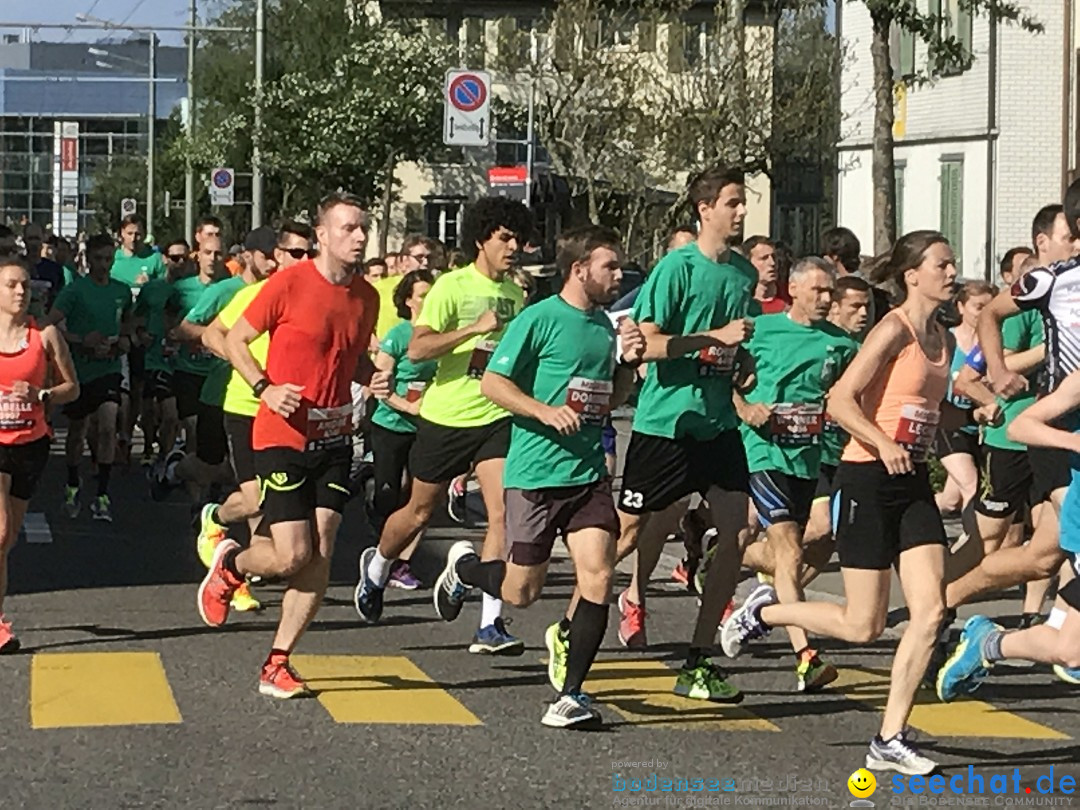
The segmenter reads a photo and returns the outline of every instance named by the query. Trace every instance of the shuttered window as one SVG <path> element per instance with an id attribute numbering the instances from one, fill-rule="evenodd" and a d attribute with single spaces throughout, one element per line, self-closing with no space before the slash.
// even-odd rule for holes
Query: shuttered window
<path id="1" fill-rule="evenodd" d="M 940 181 L 941 203 L 940 230 L 949 241 L 955 255 L 957 268 L 959 273 L 962 263 L 963 225 L 963 159 L 956 157 L 942 158 L 941 165 Z"/>

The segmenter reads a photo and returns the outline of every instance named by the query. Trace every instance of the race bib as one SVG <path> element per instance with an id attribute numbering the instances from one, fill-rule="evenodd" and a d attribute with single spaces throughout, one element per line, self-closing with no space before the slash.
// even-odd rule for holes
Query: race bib
<path id="1" fill-rule="evenodd" d="M 352 402 L 338 407 L 330 408 L 309 407 L 307 414 L 306 449 L 312 451 L 347 446 L 353 430 Z"/>
<path id="2" fill-rule="evenodd" d="M 815 445 L 819 443 L 824 421 L 824 403 L 779 403 L 773 407 L 769 422 L 770 441 L 781 446 L 804 446 Z"/>
<path id="3" fill-rule="evenodd" d="M 734 369 L 738 347 L 733 347 L 713 345 L 702 348 L 698 354 L 699 376 L 705 376 L 730 375 Z"/>
<path id="4" fill-rule="evenodd" d="M 579 377 L 570 379 L 567 390 L 566 405 L 580 415 L 581 423 L 589 425 L 602 425 L 611 410 L 611 398 L 614 384 L 610 381 L 600 381 Z"/>
<path id="5" fill-rule="evenodd" d="M 0 431 L 19 431 L 31 428 L 34 424 L 32 416 L 33 408 L 33 403 L 17 401 L 12 395 L 0 394 Z"/>
<path id="6" fill-rule="evenodd" d="M 477 342 L 470 356 L 467 374 L 469 378 L 478 379 L 482 377 L 497 345 L 497 341 L 486 340 L 482 340 Z"/>
<path id="7" fill-rule="evenodd" d="M 893 439 L 910 453 L 912 461 L 916 463 L 925 463 L 929 449 L 934 439 L 940 417 L 940 412 L 923 408 L 910 404 L 902 407 Z"/>
<path id="8" fill-rule="evenodd" d="M 407 384 L 405 396 L 406 401 L 412 403 L 420 400 L 427 386 L 427 382 L 421 381 L 415 381 Z"/>

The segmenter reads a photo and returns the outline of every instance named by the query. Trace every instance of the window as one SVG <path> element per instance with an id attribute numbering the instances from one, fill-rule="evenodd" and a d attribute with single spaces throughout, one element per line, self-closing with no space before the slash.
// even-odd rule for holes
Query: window
<path id="1" fill-rule="evenodd" d="M 940 188 L 941 198 L 940 231 L 949 241 L 955 255 L 958 272 L 960 271 L 962 260 L 963 230 L 963 170 L 964 166 L 962 157 L 943 157 L 941 161 Z"/>
<path id="2" fill-rule="evenodd" d="M 650 20 L 641 21 L 637 26 L 638 46 L 638 50 L 643 53 L 651 53 L 655 52 L 657 44 L 657 31 L 655 22 Z"/>
<path id="3" fill-rule="evenodd" d="M 904 233 L 904 182 L 906 165 L 903 161 L 899 161 L 894 164 L 894 181 L 895 195 L 894 216 L 895 230 L 898 235 Z"/>
<path id="4" fill-rule="evenodd" d="M 624 17 L 617 19 L 606 17 L 598 20 L 598 38 L 597 45 L 601 48 L 628 51 L 634 49 L 635 27 L 633 22 L 628 20 Z"/>
<path id="5" fill-rule="evenodd" d="M 426 235 L 440 240 L 448 249 L 458 247 L 458 234 L 462 205 L 462 201 L 457 199 L 432 199 L 425 202 L 424 211 L 425 226 L 423 231 Z"/>
<path id="6" fill-rule="evenodd" d="M 462 58 L 463 63 L 471 69 L 483 69 L 485 65 L 485 22 L 483 18 L 467 18 L 462 26 L 461 36 Z"/>
<path id="7" fill-rule="evenodd" d="M 960 46 L 966 59 L 970 60 L 972 54 L 973 34 L 973 19 L 970 11 L 961 0 L 929 0 L 929 13 L 939 18 L 938 34 L 942 39 L 955 38 Z M 939 73 L 944 76 L 957 75 L 967 67 L 953 63 L 949 63 L 939 66 Z"/>
<path id="8" fill-rule="evenodd" d="M 915 59 L 916 37 L 912 32 L 895 23 L 890 30 L 890 53 L 894 79 L 910 79 L 916 74 Z"/>

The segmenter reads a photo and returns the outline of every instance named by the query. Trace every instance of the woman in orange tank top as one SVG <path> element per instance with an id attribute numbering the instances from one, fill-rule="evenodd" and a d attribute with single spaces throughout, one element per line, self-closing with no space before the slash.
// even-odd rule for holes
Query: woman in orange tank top
<path id="1" fill-rule="evenodd" d="M 3 602 L 7 586 L 7 556 L 19 534 L 29 501 L 48 457 L 51 433 L 46 417 L 47 406 L 52 403 L 60 404 L 74 400 L 79 393 L 74 368 L 66 343 L 54 326 L 39 330 L 28 312 L 30 304 L 30 272 L 20 259 L 0 258 L 0 654 L 17 651 L 19 643 L 3 613 Z"/>
<path id="2" fill-rule="evenodd" d="M 977 421 L 992 421 L 1000 413 L 996 405 L 963 412 L 946 401 L 953 339 L 936 320 L 939 306 L 951 299 L 956 272 L 954 255 L 945 237 L 934 231 L 917 231 L 900 238 L 893 251 L 886 273 L 900 291 L 902 303 L 879 322 L 829 396 L 828 411 L 852 437 L 842 456 L 833 503 L 836 540 L 845 590 L 846 603 L 798 602 L 779 604 L 772 586 L 759 586 L 723 627 L 721 642 L 727 655 L 737 655 L 746 641 L 766 634 L 774 626 L 799 627 L 810 633 L 861 644 L 876 640 L 885 628 L 893 564 L 899 561 L 899 574 L 910 618 L 894 659 L 890 691 L 880 731 L 870 744 L 865 767 L 913 775 L 930 773 L 937 764 L 918 752 L 905 729 L 918 685 L 927 668 L 945 610 L 944 591 L 946 536 L 930 483 L 925 457 L 939 426 L 953 430 L 973 415 Z"/>

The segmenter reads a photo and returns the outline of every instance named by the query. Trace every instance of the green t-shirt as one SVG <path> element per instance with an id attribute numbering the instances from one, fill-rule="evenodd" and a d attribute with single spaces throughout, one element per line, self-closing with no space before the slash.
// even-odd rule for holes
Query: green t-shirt
<path id="1" fill-rule="evenodd" d="M 407 357 L 407 348 L 413 332 L 413 325 L 407 321 L 402 321 L 390 329 L 380 343 L 380 350 L 393 358 L 395 362 L 394 372 L 395 394 L 410 401 L 421 397 L 427 386 L 435 375 L 438 363 L 433 360 L 414 363 Z M 372 417 L 372 422 L 388 430 L 400 433 L 414 433 L 416 429 L 415 418 L 393 408 L 384 400 L 380 400 Z"/>
<path id="2" fill-rule="evenodd" d="M 207 288 L 213 284 L 204 284 L 200 279 L 199 275 L 195 274 L 178 280 L 173 283 L 173 293 L 169 303 L 169 309 L 177 314 L 179 320 L 187 319 L 188 314 L 196 305 Z M 176 370 L 201 376 L 209 374 L 215 358 L 211 352 L 200 344 L 181 343 L 173 362 Z"/>
<path id="3" fill-rule="evenodd" d="M 248 286 L 243 276 L 234 276 L 205 287 L 197 302 L 188 312 L 185 319 L 198 326 L 207 326 L 214 320 L 240 289 Z M 231 364 L 203 347 L 210 356 L 206 378 L 200 393 L 200 401 L 208 405 L 222 406 L 232 369 Z"/>
<path id="4" fill-rule="evenodd" d="M 225 412 L 239 415 L 254 417 L 259 409 L 260 401 L 254 394 L 251 387 L 238 371 L 232 369 L 226 388 L 223 404 Z M 248 306 L 265 284 L 265 281 L 260 281 L 239 290 L 217 316 L 227 329 L 231 329 L 244 313 Z M 260 366 L 265 370 L 270 341 L 270 332 L 264 332 L 249 343 L 249 350 Z"/>
<path id="5" fill-rule="evenodd" d="M 146 351 L 145 368 L 154 371 L 171 372 L 173 368 L 173 359 L 176 349 L 175 343 L 166 343 L 166 330 L 165 315 L 166 307 L 173 291 L 171 283 L 163 276 L 151 280 L 143 287 L 136 301 L 134 311 L 136 316 L 145 320 L 145 329 L 153 340 Z"/>
<path id="6" fill-rule="evenodd" d="M 809 479 L 816 478 L 821 464 L 821 448 L 826 394 L 858 351 L 859 344 L 843 330 L 826 321 L 805 325 L 794 322 L 786 312 L 757 317 L 753 337 L 746 347 L 755 360 L 756 380 L 754 388 L 745 397 L 748 403 L 762 403 L 773 407 L 772 419 L 756 430 L 743 423 L 741 429 L 750 472 L 778 471 L 794 477 Z"/>
<path id="7" fill-rule="evenodd" d="M 551 406 L 569 405 L 581 415 L 581 431 L 568 437 L 533 419 L 514 415 L 504 474 L 504 487 L 529 490 L 589 484 L 607 476 L 601 433 L 605 418 L 610 411 L 615 367 L 615 333 L 610 321 L 603 311 L 582 311 L 570 305 L 560 296 L 552 296 L 528 308 L 509 326 L 487 369 L 511 380 L 524 394 Z"/>
<path id="8" fill-rule="evenodd" d="M 89 276 L 78 278 L 61 289 L 54 304 L 55 308 L 64 313 L 68 334 L 82 338 L 93 332 L 98 332 L 113 344 L 118 340 L 122 322 L 131 309 L 132 305 L 130 290 L 125 284 L 111 279 L 106 284 L 97 284 Z M 121 360 L 119 356 L 102 359 L 93 357 L 75 345 L 72 352 L 79 382 L 86 383 L 107 375 L 121 373 Z"/>
<path id="9" fill-rule="evenodd" d="M 850 435 L 833 419 L 826 412 L 822 428 L 821 441 L 821 464 L 835 467 L 839 464 L 844 449 L 850 439 Z M 866 331 L 859 334 L 847 333 L 860 347 Z"/>
<path id="10" fill-rule="evenodd" d="M 166 277 L 166 271 L 162 256 L 151 248 L 144 245 L 137 253 L 127 256 L 121 247 L 116 250 L 110 274 L 112 278 L 125 284 L 132 290 L 133 295 L 138 296 L 141 288 L 151 280 Z"/>
<path id="11" fill-rule="evenodd" d="M 666 255 L 650 273 L 632 310 L 632 317 L 637 323 L 652 322 L 666 335 L 685 336 L 723 327 L 732 321 L 752 314 L 753 293 L 758 277 L 739 263 L 719 263 L 704 256 L 695 242 Z M 735 429 L 739 423 L 731 402 L 731 382 L 736 349 L 712 348 L 649 364 L 633 421 L 633 431 L 668 438 L 690 437 L 706 441 L 726 430 Z"/>
<path id="12" fill-rule="evenodd" d="M 1041 345 L 1044 341 L 1042 313 L 1037 310 L 1026 310 L 1005 319 L 1001 328 L 1004 349 L 1011 352 L 1021 352 Z M 1004 418 L 1001 426 L 984 428 L 983 443 L 988 446 L 1000 449 L 1027 450 L 1026 445 L 1010 440 L 1007 435 L 1007 428 L 1016 416 L 1035 401 L 1037 388 L 1036 382 L 1037 372 L 1030 374 L 1028 389 L 1007 400 L 997 398 L 1003 412 Z"/>
<path id="13" fill-rule="evenodd" d="M 484 275 L 473 264 L 450 273 L 441 274 L 428 293 L 416 325 L 429 327 L 440 333 L 452 332 L 471 324 L 486 311 L 494 309 L 503 325 L 495 331 L 471 338 L 437 359 L 438 367 L 434 380 L 422 400 L 420 414 L 425 420 L 447 427 L 475 427 L 487 425 L 508 416 L 507 412 L 483 396 L 480 391 L 480 378 L 508 324 L 524 307 L 524 291 L 506 276 L 499 282 Z"/>

